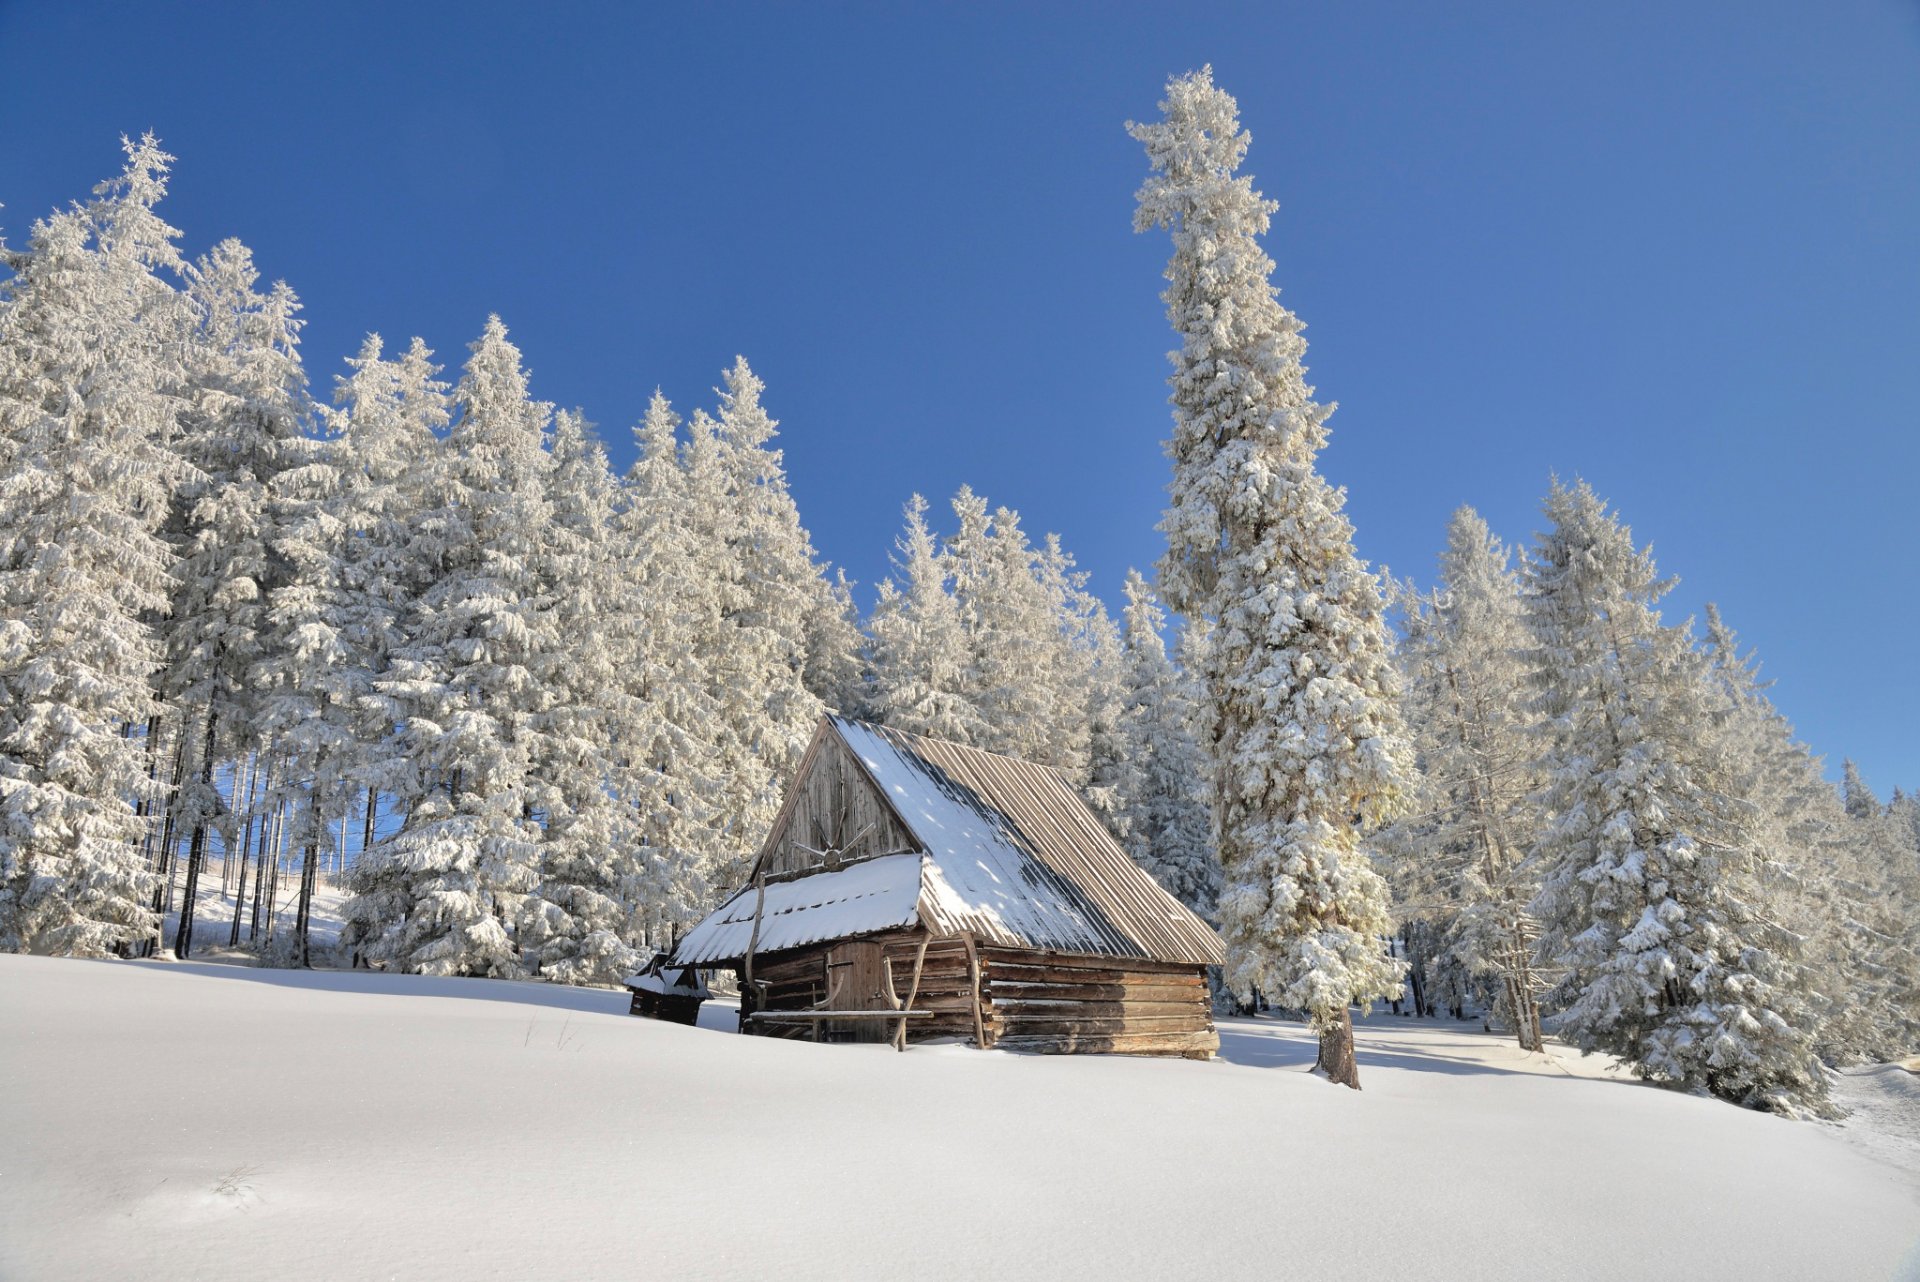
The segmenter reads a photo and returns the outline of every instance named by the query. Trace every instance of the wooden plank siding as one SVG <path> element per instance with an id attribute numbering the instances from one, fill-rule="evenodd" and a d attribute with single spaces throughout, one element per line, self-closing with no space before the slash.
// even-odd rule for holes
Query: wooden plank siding
<path id="1" fill-rule="evenodd" d="M 919 844 L 829 722 L 823 721 L 804 757 L 762 849 L 757 868 L 772 879 L 834 869 L 850 862 L 920 849 Z"/>

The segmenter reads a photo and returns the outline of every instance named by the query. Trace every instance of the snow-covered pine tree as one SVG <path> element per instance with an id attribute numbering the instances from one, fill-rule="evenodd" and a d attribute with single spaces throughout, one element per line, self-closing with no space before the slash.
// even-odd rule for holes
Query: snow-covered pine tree
<path id="1" fill-rule="evenodd" d="M 1212 914 L 1220 883 L 1220 869 L 1213 841 L 1205 754 L 1194 733 L 1193 689 L 1167 656 L 1163 634 L 1165 616 L 1145 578 L 1130 569 L 1125 583 L 1123 699 L 1119 733 L 1129 771 L 1122 784 L 1124 827 L 1122 843 L 1130 855 L 1176 898 L 1203 915 Z"/>
<path id="2" fill-rule="evenodd" d="M 965 679 L 969 659 L 966 636 L 959 609 L 947 587 L 947 565 L 926 522 L 927 501 L 915 493 L 905 507 L 906 528 L 897 541 L 893 566 L 903 585 L 897 587 L 892 577 L 882 582 L 871 620 L 871 696 L 875 718 L 902 731 L 977 746 L 987 734 L 981 715 L 967 697 Z"/>
<path id="3" fill-rule="evenodd" d="M 391 787 L 381 771 L 398 763 L 389 752 L 389 738 L 404 713 L 378 689 L 375 681 L 386 673 L 391 653 L 403 641 L 402 615 L 430 587 L 442 552 L 441 523 L 433 521 L 426 504 L 446 461 L 439 433 L 450 419 L 446 391 L 431 351 L 418 336 L 397 359 L 384 359 L 381 336 L 369 333 L 357 355 L 346 362 L 351 372 L 336 379 L 335 406 L 321 411 L 339 439 L 334 508 L 339 524 L 339 632 L 355 742 L 347 771 L 362 797 L 360 850 L 373 845 L 383 792 Z M 353 939 L 343 937 L 348 957 L 354 956 Z M 346 936 L 353 936 L 357 925 L 349 921 Z"/>
<path id="4" fill-rule="evenodd" d="M 1889 1054 L 1887 1031 L 1898 1023 L 1889 1006 L 1889 991 L 1878 981 L 1889 974 L 1877 965 L 1882 934 L 1869 923 L 1884 918 L 1884 891 L 1871 872 L 1860 867 L 1849 820 L 1839 794 L 1823 776 L 1822 763 L 1794 735 L 1790 725 L 1764 692 L 1770 683 L 1759 680 L 1757 658 L 1740 650 L 1736 634 L 1709 602 L 1704 652 L 1710 667 L 1717 704 L 1716 723 L 1730 769 L 1738 772 L 1736 793 L 1754 799 L 1753 839 L 1777 862 L 1778 874 L 1769 879 L 1778 922 L 1800 935 L 1799 956 L 1819 1011 L 1815 1047 L 1824 1062 L 1839 1064 Z"/>
<path id="5" fill-rule="evenodd" d="M 390 969 L 427 974 L 516 977 L 524 971 L 514 932 L 523 902 L 537 883 L 542 816 L 550 811 L 552 792 L 536 768 L 549 755 L 541 739 L 552 695 L 547 679 L 562 647 L 540 562 L 550 520 L 543 435 L 550 408 L 531 399 L 519 352 L 496 315 L 475 342 L 454 396 L 455 411 L 444 468 L 415 534 L 437 546 L 437 577 L 403 617 L 404 640 L 392 650 L 389 673 L 376 684 L 397 711 L 392 763 L 381 772 L 393 785 L 401 827 L 363 854 L 353 873 L 354 898 L 347 906 L 355 946 Z"/>
<path id="6" fill-rule="evenodd" d="M 1537 887 L 1524 861 L 1538 818 L 1533 808 L 1535 757 L 1527 674 L 1519 654 L 1528 644 L 1511 552 L 1471 508 L 1461 507 L 1450 520 L 1437 589 L 1430 597 L 1409 599 L 1406 635 L 1400 649 L 1405 709 L 1422 779 L 1417 838 L 1409 859 L 1447 907 L 1433 920 L 1455 958 L 1473 974 L 1492 977 L 1499 1007 L 1524 1050 L 1542 1049 L 1532 951 L 1537 932 L 1526 909 Z"/>
<path id="7" fill-rule="evenodd" d="M 608 633 L 620 650 L 618 699 L 610 710 L 614 790 L 629 810 L 638 836 L 637 937 L 657 948 L 667 946 L 674 931 L 695 921 L 709 907 L 709 872 L 720 863 L 719 799 L 722 793 L 719 755 L 710 740 L 719 715 L 701 653 L 721 627 L 720 601 L 703 572 L 712 553 L 693 522 L 691 487 L 680 462 L 677 441 L 678 418 L 657 390 L 636 433 L 640 453 L 623 482 L 623 499 L 613 518 L 618 577 L 625 589 L 614 608 L 620 623 Z"/>
<path id="8" fill-rule="evenodd" d="M 958 527 L 943 556 L 968 647 L 961 687 L 982 720 L 978 748 L 1052 765 L 1085 765 L 1054 760 L 1052 750 L 1062 735 L 1059 723 L 1062 704 L 1059 621 L 1038 574 L 1038 556 L 1026 538 L 1017 513 L 1002 506 L 989 516 L 985 499 L 964 486 L 951 502 Z"/>
<path id="9" fill-rule="evenodd" d="M 1118 805 L 1118 800 L 1105 798 L 1089 786 L 1095 760 L 1095 737 L 1109 735 L 1118 718 L 1118 633 L 1100 600 L 1086 589 L 1088 574 L 1078 570 L 1056 534 L 1048 533 L 1034 558 L 1034 573 L 1045 601 L 1051 626 L 1043 631 L 1043 651 L 1048 655 L 1047 679 L 1040 693 L 1051 697 L 1047 734 L 1039 759 L 1062 773 L 1070 783 L 1082 790 L 1097 813 Z M 1103 755 L 1112 751 L 1110 739 L 1102 746 Z"/>
<path id="10" fill-rule="evenodd" d="M 797 766 L 824 706 L 804 682 L 810 666 L 810 625 L 838 606 L 787 488 L 780 450 L 770 447 L 777 425 L 762 406 L 763 383 L 741 358 L 724 374 L 718 419 L 695 413 L 685 456 L 690 515 L 707 576 L 719 596 L 719 628 L 698 649 L 719 715 L 714 738 L 720 761 L 723 864 L 713 871 L 717 884 L 737 885 L 779 807 L 782 789 Z"/>
<path id="11" fill-rule="evenodd" d="M 162 696 L 180 712 L 187 730 L 188 758 L 174 802 L 174 827 L 190 837 L 173 950 L 182 960 L 191 955 L 199 874 L 216 824 L 226 849 L 232 849 L 239 833 L 221 797 L 215 773 L 222 760 L 237 758 L 258 743 L 256 684 L 268 628 L 267 607 L 284 567 L 274 554 L 281 508 L 274 490 L 277 474 L 302 459 L 309 399 L 298 351 L 298 301 L 283 281 L 262 295 L 250 250 L 229 238 L 191 266 L 188 290 L 197 324 L 187 349 L 188 402 L 176 445 L 194 478 L 176 490 L 165 534 L 178 550 L 171 607 L 161 629 L 166 657 L 158 682 Z M 308 822 L 297 836 L 309 866 L 315 859 L 325 831 Z"/>
<path id="12" fill-rule="evenodd" d="M 551 796 L 539 861 L 539 884 L 523 909 L 520 942 L 541 977 L 563 983 L 612 984 L 635 969 L 640 957 L 632 942 L 642 857 L 633 812 L 615 796 L 614 740 L 624 657 L 617 638 L 629 629 L 620 614 L 624 585 L 611 537 L 619 490 L 600 445 L 578 411 L 556 414 L 548 492 L 552 515 L 542 569 L 562 645 L 542 677 L 552 699 L 543 726 L 544 757 L 537 763 Z"/>
<path id="13" fill-rule="evenodd" d="M 181 270 L 173 229 L 157 214 L 171 159 L 150 135 L 126 145 L 124 172 L 98 187 L 93 201 L 37 221 L 25 250 L 6 256 L 13 275 L 0 285 L 0 950 L 92 956 L 109 955 L 158 929 L 147 902 L 154 882 L 139 851 L 143 827 L 135 801 L 147 794 L 146 745 L 128 729 L 154 731 L 158 708 L 149 688 L 159 649 L 145 620 L 166 609 L 172 551 L 157 535 L 173 487 L 189 477 L 169 445 L 175 430 L 185 313 L 179 293 L 160 276 Z"/>
<path id="14" fill-rule="evenodd" d="M 1543 505 L 1549 528 L 1539 536 L 1525 567 L 1525 612 L 1533 643 L 1528 656 L 1539 692 L 1535 707 L 1544 728 L 1545 815 L 1534 855 L 1542 880 L 1536 900 L 1542 959 L 1560 970 L 1561 1035 L 1584 1050 L 1616 1053 L 1640 1073 L 1757 1108 L 1823 1111 L 1827 1087 L 1812 1050 L 1814 1017 L 1794 936 L 1779 925 L 1765 883 L 1775 863 L 1754 839 L 1756 807 L 1741 791 L 1739 760 L 1717 732 L 1709 674 L 1686 629 L 1662 625 L 1656 604 L 1671 585 L 1587 486 L 1556 482 Z"/>
<path id="15" fill-rule="evenodd" d="M 1233 98 L 1215 86 L 1209 68 L 1170 81 L 1160 123 L 1128 125 L 1148 153 L 1152 173 L 1140 190 L 1134 227 L 1168 229 L 1174 246 L 1163 297 L 1182 346 L 1173 356 L 1173 483 L 1162 529 L 1170 544 L 1159 571 L 1162 593 L 1176 611 L 1213 622 L 1204 675 L 1213 718 L 1212 746 L 1224 887 L 1218 906 L 1233 986 L 1261 985 L 1282 1005 L 1305 1009 L 1321 1037 L 1320 1065 L 1332 1079 L 1357 1088 L 1350 1006 L 1398 991 L 1399 970 L 1380 940 L 1389 928 L 1385 886 L 1360 847 L 1365 833 L 1388 817 L 1404 790 L 1407 765 L 1393 704 L 1394 681 L 1379 581 L 1355 555 L 1341 495 L 1314 470 L 1332 407 L 1315 404 L 1304 376 L 1301 324 L 1278 300 L 1270 260 L 1258 244 L 1274 208 L 1237 171 L 1248 147 Z"/>
<path id="16" fill-rule="evenodd" d="M 1907 1055 L 1920 1040 L 1920 865 L 1907 843 L 1905 827 L 1877 798 L 1852 760 L 1843 762 L 1842 799 L 1846 816 L 1843 886 L 1854 890 L 1851 923 L 1859 937 L 1857 985 L 1849 996 L 1872 1015 L 1858 1034 L 1858 1057 L 1881 1060 Z"/>

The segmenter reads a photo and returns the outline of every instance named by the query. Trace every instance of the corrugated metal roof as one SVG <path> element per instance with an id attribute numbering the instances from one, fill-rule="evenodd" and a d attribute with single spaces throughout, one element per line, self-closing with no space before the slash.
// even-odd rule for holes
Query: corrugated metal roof
<path id="1" fill-rule="evenodd" d="M 1217 965 L 1224 957 L 1217 934 L 1131 860 L 1060 775 L 1045 766 L 840 718 L 830 718 L 821 733 L 834 733 L 847 745 L 923 853 L 888 855 L 767 885 L 757 950 L 763 953 L 923 923 L 937 935 L 970 933 L 982 942 L 1024 948 Z M 752 931 L 756 894 L 750 886 L 736 894 L 681 941 L 674 964 L 714 964 L 744 957 Z"/>
<path id="2" fill-rule="evenodd" d="M 936 934 L 971 933 L 985 942 L 1028 948 L 1216 964 L 1223 961 L 1222 945 L 1214 931 L 1134 864 L 1059 773 L 1042 765 L 835 717 L 831 725 L 854 752 L 927 854 L 920 917 Z"/>

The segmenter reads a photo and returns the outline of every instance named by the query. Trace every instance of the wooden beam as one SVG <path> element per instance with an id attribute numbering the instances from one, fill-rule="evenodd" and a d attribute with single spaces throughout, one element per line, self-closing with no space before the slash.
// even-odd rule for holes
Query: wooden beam
<path id="1" fill-rule="evenodd" d="M 967 952 L 972 1012 L 975 1028 L 976 1044 L 982 1049 L 988 1048 L 989 1044 L 986 1039 L 981 1007 L 982 993 L 981 972 L 978 954 L 972 934 L 963 935 Z"/>

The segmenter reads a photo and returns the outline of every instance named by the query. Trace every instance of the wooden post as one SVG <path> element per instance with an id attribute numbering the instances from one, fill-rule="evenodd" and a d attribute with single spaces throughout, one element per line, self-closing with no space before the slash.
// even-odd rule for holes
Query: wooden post
<path id="1" fill-rule="evenodd" d="M 923 935 L 917 953 L 910 983 L 909 992 L 902 1010 L 911 1010 L 919 987 L 924 961 L 932 936 L 930 932 Z M 895 1043 L 897 1051 L 904 1052 L 906 1045 L 906 1029 L 908 1021 L 904 1018 L 897 1020 Z"/>
<path id="2" fill-rule="evenodd" d="M 970 933 L 962 936 L 967 953 L 970 983 L 971 1011 L 976 1033 L 976 1044 L 982 1049 L 989 1048 L 984 1033 L 984 1024 L 981 1006 L 981 970 L 974 939 Z"/>
<path id="3" fill-rule="evenodd" d="M 746 1007 L 750 999 L 754 1009 L 759 1008 L 759 994 L 754 987 L 753 972 L 753 960 L 760 932 L 765 893 L 765 874 L 762 870 L 755 877 L 756 903 L 748 946 L 743 964 L 744 968 L 742 996 L 743 1001 L 741 1023 L 744 1030 L 747 1015 L 751 1013 Z"/>

